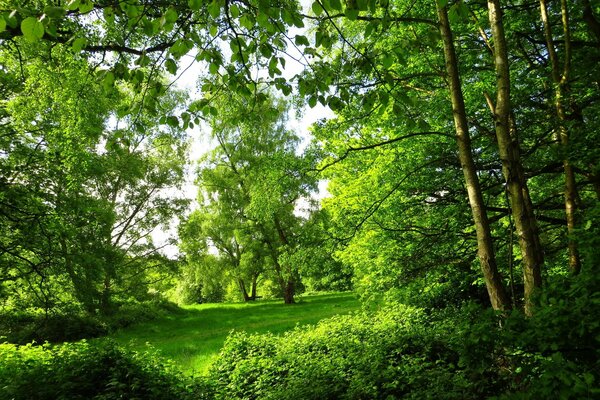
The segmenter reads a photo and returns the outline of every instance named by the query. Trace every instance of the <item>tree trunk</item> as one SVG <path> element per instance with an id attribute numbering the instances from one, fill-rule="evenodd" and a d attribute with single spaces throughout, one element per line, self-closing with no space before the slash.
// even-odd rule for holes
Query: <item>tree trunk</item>
<path id="1" fill-rule="evenodd" d="M 284 304 L 294 304 L 295 302 L 294 296 L 295 292 L 295 285 L 293 281 L 290 280 L 285 283 L 283 290 Z"/>
<path id="2" fill-rule="evenodd" d="M 102 315 L 112 315 L 113 309 L 111 299 L 111 292 L 112 288 L 111 279 L 108 273 L 105 276 L 103 283 L 103 289 L 101 293 L 99 309 Z"/>
<path id="3" fill-rule="evenodd" d="M 284 283 L 282 285 L 284 300 L 284 304 L 291 304 L 295 303 L 294 297 L 295 289 L 295 283 L 293 277 L 292 270 L 287 265 L 287 279 L 284 279 Z M 281 243 L 286 246 L 289 246 L 289 242 L 286 234 L 280 222 L 279 218 L 275 214 L 274 221 Z M 279 269 L 283 272 L 282 268 Z"/>
<path id="4" fill-rule="evenodd" d="M 251 291 L 251 300 L 256 300 L 257 296 L 257 285 L 258 275 L 254 275 L 252 276 Z"/>
<path id="5" fill-rule="evenodd" d="M 496 310 L 506 310 L 510 308 L 510 302 L 506 293 L 501 276 L 498 271 L 494 251 L 489 222 L 485 208 L 483 197 L 472 153 L 465 106 L 460 80 L 456 54 L 446 6 L 442 7 L 436 2 L 441 34 L 444 46 L 444 52 L 447 76 L 451 99 L 460 162 L 463 172 L 469 201 L 476 230 L 478 250 L 478 255 L 487 290 L 492 306 Z"/>
<path id="6" fill-rule="evenodd" d="M 526 315 L 532 315 L 534 305 L 533 300 L 534 293 L 541 285 L 541 268 L 543 261 L 543 255 L 539 246 L 539 238 L 537 232 L 536 222 L 531 209 L 527 204 L 531 202 L 520 158 L 520 148 L 515 128 L 511 133 L 510 120 L 511 109 L 510 100 L 510 81 L 507 46 L 499 0 L 487 0 L 490 25 L 494 44 L 494 60 L 497 82 L 497 90 L 496 103 L 493 109 L 496 134 L 503 173 L 506 183 L 519 242 L 523 263 L 525 302 L 525 311 Z"/>
<path id="7" fill-rule="evenodd" d="M 584 9 L 583 14 L 583 19 L 587 24 L 590 31 L 595 35 L 597 43 L 600 45 L 600 23 L 594 15 L 593 10 L 591 4 L 589 0 L 583 0 Z"/>
<path id="8" fill-rule="evenodd" d="M 277 275 L 277 279 L 283 294 L 285 304 L 290 304 L 294 303 L 294 282 L 290 280 L 286 280 L 283 274 L 282 266 L 279 262 L 278 255 L 276 250 L 271 241 L 265 236 L 265 241 L 269 250 Z"/>
<path id="9" fill-rule="evenodd" d="M 239 278 L 236 280 L 238 281 L 238 285 L 243 296 L 244 301 L 247 302 L 251 300 L 250 296 L 248 294 L 245 283 L 244 283 L 243 279 Z"/>
<path id="10" fill-rule="evenodd" d="M 571 57 L 570 31 L 568 11 L 566 0 L 561 0 L 561 15 L 564 37 L 564 51 L 563 70 L 561 75 L 560 65 L 554 44 L 551 26 L 548 17 L 546 0 L 540 0 L 540 8 L 549 58 L 551 66 L 554 91 L 554 106 L 558 121 L 558 128 L 556 132 L 556 138 L 563 149 L 563 165 L 565 180 L 564 200 L 567 225 L 569 260 L 569 268 L 573 274 L 579 274 L 581 267 L 581 263 L 578 248 L 574 239 L 575 229 L 577 222 L 577 200 L 579 195 L 577 190 L 574 170 L 568 157 L 569 133 L 566 122 L 566 114 L 563 99 L 568 91 Z"/>

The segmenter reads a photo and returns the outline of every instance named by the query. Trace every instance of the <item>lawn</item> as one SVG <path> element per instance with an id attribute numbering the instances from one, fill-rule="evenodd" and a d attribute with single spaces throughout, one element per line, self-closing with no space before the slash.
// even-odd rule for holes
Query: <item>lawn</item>
<path id="1" fill-rule="evenodd" d="M 295 305 L 284 305 L 281 300 L 268 300 L 249 303 L 221 304 L 206 304 L 183 307 L 181 312 L 118 331 L 109 337 L 119 343 L 137 350 L 144 350 L 149 345 L 155 348 L 163 355 L 175 361 L 185 373 L 196 375 L 205 374 L 214 358 L 218 353 L 228 335 L 232 330 L 243 331 L 250 333 L 270 333 L 278 334 L 293 329 L 296 325 L 315 324 L 320 320 L 339 314 L 345 314 L 359 309 L 359 303 L 355 295 L 351 293 L 306 296 L 300 297 Z"/>

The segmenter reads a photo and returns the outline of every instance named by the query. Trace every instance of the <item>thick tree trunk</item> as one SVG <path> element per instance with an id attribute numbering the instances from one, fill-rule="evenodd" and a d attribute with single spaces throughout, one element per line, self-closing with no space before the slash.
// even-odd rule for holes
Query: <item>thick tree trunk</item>
<path id="1" fill-rule="evenodd" d="M 567 155 L 569 142 L 569 133 L 566 122 L 566 114 L 563 100 L 568 89 L 570 71 L 571 53 L 570 32 L 568 10 L 566 0 L 561 0 L 561 15 L 564 37 L 564 51 L 563 70 L 561 75 L 560 68 L 560 63 L 555 49 L 552 31 L 548 16 L 546 0 L 540 0 L 541 19 L 544 25 L 544 30 L 549 58 L 551 66 L 554 91 L 554 105 L 558 121 L 558 128 L 556 132 L 556 138 L 562 147 L 564 152 L 563 165 L 565 180 L 564 200 L 567 225 L 569 260 L 569 268 L 573 274 L 579 274 L 581 267 L 581 263 L 577 245 L 573 238 L 577 222 L 577 200 L 579 195 L 577 189 L 574 170 Z"/>
<path id="2" fill-rule="evenodd" d="M 523 264 L 525 300 L 525 314 L 531 315 L 534 307 L 533 298 L 535 291 L 542 285 L 541 274 L 541 268 L 543 261 L 543 255 L 540 248 L 535 218 L 529 205 L 530 199 L 520 157 L 520 148 L 516 132 L 511 132 L 510 121 L 511 108 L 510 101 L 510 81 L 507 46 L 499 0 L 487 0 L 490 24 L 494 46 L 494 59 L 497 81 L 497 93 L 494 111 L 495 128 L 502 168 L 511 204 L 511 208 L 519 241 Z"/>
<path id="3" fill-rule="evenodd" d="M 497 268 L 489 222 L 485 208 L 483 197 L 472 153 L 465 106 L 460 80 L 456 53 L 446 7 L 442 7 L 436 2 L 441 34 L 444 46 L 445 62 L 453 113 L 459 157 L 465 180 L 469 203 L 471 208 L 477 236 L 478 255 L 486 286 L 492 306 L 495 310 L 506 310 L 510 308 L 510 302 L 507 295 L 500 275 Z"/>
<path id="4" fill-rule="evenodd" d="M 284 279 L 282 285 L 284 300 L 285 304 L 291 304 L 295 303 L 294 297 L 295 289 L 295 283 L 293 277 L 292 270 L 287 265 L 287 279 Z M 281 243 L 289 247 L 289 242 L 286 234 L 280 222 L 279 218 L 275 214 L 274 221 Z M 283 271 L 280 265 L 280 269 L 283 273 Z"/>
<path id="5" fill-rule="evenodd" d="M 284 286 L 283 289 L 284 304 L 291 304 L 295 303 L 294 295 L 295 293 L 295 285 L 293 281 L 287 281 Z"/>
<path id="6" fill-rule="evenodd" d="M 248 294 L 245 283 L 242 278 L 239 278 L 237 279 L 238 283 L 238 287 L 239 287 L 243 297 L 244 301 L 247 302 L 255 299 L 251 299 L 249 295 Z"/>
<path id="7" fill-rule="evenodd" d="M 291 304 L 295 302 L 294 297 L 294 287 L 295 285 L 293 281 L 287 280 L 284 277 L 282 266 L 279 262 L 278 255 L 276 250 L 270 240 L 266 239 L 265 241 L 270 251 L 271 258 L 274 264 L 275 270 L 277 274 L 277 280 L 282 291 L 284 299 L 284 304 Z"/>

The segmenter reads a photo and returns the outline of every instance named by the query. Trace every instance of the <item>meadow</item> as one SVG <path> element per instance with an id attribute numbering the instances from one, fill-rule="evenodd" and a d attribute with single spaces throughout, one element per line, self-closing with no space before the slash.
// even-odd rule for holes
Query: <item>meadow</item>
<path id="1" fill-rule="evenodd" d="M 340 314 L 348 314 L 360 308 L 359 301 L 352 292 L 332 294 L 316 295 L 298 297 L 297 302 L 291 305 L 285 305 L 279 300 L 261 300 L 250 303 L 204 304 L 184 306 L 179 312 L 144 323 L 122 329 L 107 337 L 98 340 L 112 340 L 133 350 L 141 351 L 153 348 L 165 357 L 174 361 L 184 373 L 192 375 L 205 375 L 210 365 L 218 354 L 229 333 L 235 330 L 250 333 L 268 333 L 279 334 L 299 326 L 316 323 L 325 318 Z"/>

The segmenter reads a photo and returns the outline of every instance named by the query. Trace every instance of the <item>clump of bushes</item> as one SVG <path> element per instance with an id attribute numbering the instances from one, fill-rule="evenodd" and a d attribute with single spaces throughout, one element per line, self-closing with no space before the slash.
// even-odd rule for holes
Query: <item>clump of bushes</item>
<path id="1" fill-rule="evenodd" d="M 470 384 L 466 375 L 467 369 L 459 367 L 459 355 L 448 340 L 451 326 L 436 323 L 435 318 L 426 315 L 422 310 L 403 306 L 397 306 L 378 313 L 336 317 L 309 328 L 299 328 L 282 336 L 234 334 L 228 338 L 219 358 L 212 367 L 211 375 L 220 398 L 235 399 L 319 399 L 451 398 L 460 399 L 479 398 L 487 393 Z"/>
<path id="2" fill-rule="evenodd" d="M 0 400 L 9 399 L 26 399 L 30 400 L 55 399 L 96 399 L 100 400 L 121 399 L 199 399 L 208 398 L 207 385 L 200 382 L 194 383 L 180 374 L 172 364 L 151 353 L 141 353 L 125 350 L 112 343 L 106 342 L 93 345 L 84 341 L 56 346 L 46 345 L 41 346 L 27 345 L 0 344 Z"/>
<path id="3" fill-rule="evenodd" d="M 17 344 L 24 344 L 32 342 L 43 343 L 47 341 L 53 343 L 78 340 L 84 338 L 98 337 L 107 333 L 108 329 L 107 325 L 103 323 L 97 317 L 75 312 L 59 313 L 44 313 L 43 310 L 35 309 L 26 311 L 12 310 L 6 310 L 0 314 L 0 342 L 4 341 Z"/>
<path id="4" fill-rule="evenodd" d="M 0 312 L 0 343 L 4 341 L 16 344 L 25 344 L 33 342 L 40 343 L 48 342 L 53 343 L 58 343 L 102 336 L 115 330 L 154 319 L 161 315 L 178 313 L 179 309 L 175 304 L 165 301 L 151 301 L 135 302 L 118 303 L 114 312 L 109 315 L 92 315 L 77 309 L 43 311 L 42 309 L 29 309 L 25 310 L 7 309 Z"/>
<path id="5" fill-rule="evenodd" d="M 313 327 L 302 327 L 281 336 L 234 333 L 227 340 L 218 359 L 213 365 L 210 376 L 216 388 L 217 399 L 457 399 L 539 399 L 543 398 L 582 399 L 600 399 L 600 293 L 597 280 L 591 272 L 547 288 L 533 317 L 527 319 L 519 309 L 502 316 L 474 303 L 436 310 L 398 305 L 370 314 L 364 313 L 325 320 Z"/>

